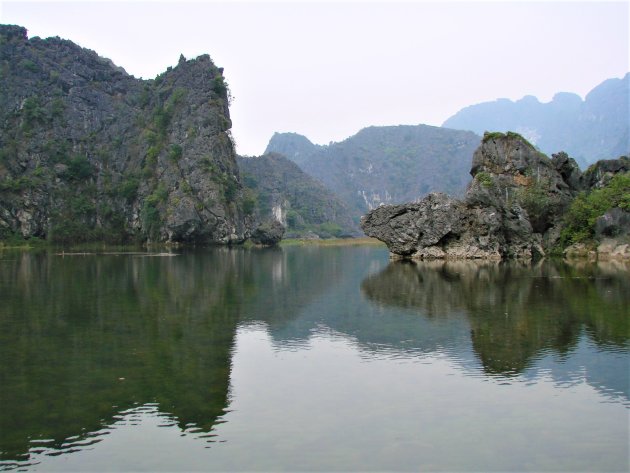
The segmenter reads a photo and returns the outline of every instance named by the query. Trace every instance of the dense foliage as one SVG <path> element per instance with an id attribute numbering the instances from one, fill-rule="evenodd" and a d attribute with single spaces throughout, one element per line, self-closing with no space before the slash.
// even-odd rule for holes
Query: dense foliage
<path id="1" fill-rule="evenodd" d="M 263 156 L 250 158 L 239 157 L 238 162 L 241 169 L 244 188 L 243 209 L 258 222 L 280 218 L 287 229 L 287 236 L 300 237 L 314 234 L 322 238 L 340 237 L 359 234 L 358 229 L 354 223 L 345 205 L 325 187 L 305 173 L 294 163 L 281 155 L 272 153 Z"/>
<path id="2" fill-rule="evenodd" d="M 595 236 L 595 228 L 596 220 L 612 208 L 618 207 L 630 213 L 630 173 L 616 174 L 606 186 L 582 193 L 577 196 L 569 208 L 565 217 L 565 224 L 562 234 L 562 241 L 564 245 L 592 240 Z"/>

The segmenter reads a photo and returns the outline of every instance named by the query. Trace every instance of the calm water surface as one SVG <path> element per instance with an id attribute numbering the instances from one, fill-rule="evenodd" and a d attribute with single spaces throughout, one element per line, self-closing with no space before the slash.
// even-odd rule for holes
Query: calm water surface
<path id="1" fill-rule="evenodd" d="M 612 263 L 571 265 L 551 261 L 536 265 L 472 263 L 389 263 L 386 249 L 365 247 L 289 247 L 275 250 L 210 249 L 163 256 L 130 254 L 64 255 L 0 251 L 0 470 L 37 471 L 230 471 L 240 470 L 381 471 L 629 471 L 629 431 L 630 271 Z"/>

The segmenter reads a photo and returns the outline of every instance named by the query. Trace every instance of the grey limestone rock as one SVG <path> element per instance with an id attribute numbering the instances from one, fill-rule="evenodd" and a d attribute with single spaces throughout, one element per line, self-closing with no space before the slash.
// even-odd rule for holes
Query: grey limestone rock
<path id="1" fill-rule="evenodd" d="M 622 235 L 630 235 L 630 212 L 624 210 L 618 207 L 614 207 L 596 220 L 595 225 L 595 232 L 597 237 L 616 237 Z"/>
<path id="2" fill-rule="evenodd" d="M 276 246 L 282 239 L 285 232 L 285 228 L 281 223 L 276 220 L 271 220 L 261 224 L 251 233 L 251 240 L 256 244 L 267 246 Z"/>
<path id="3" fill-rule="evenodd" d="M 367 215 L 362 222 L 362 227 L 369 236 L 374 236 L 388 243 L 391 252 L 404 257 L 416 254 L 421 248 L 438 247 L 448 239 L 450 235 L 461 233 L 463 209 L 460 202 L 442 193 L 433 193 L 417 203 L 378 207 Z"/>
<path id="4" fill-rule="evenodd" d="M 480 258 L 487 259 L 520 258 L 528 259 L 546 254 L 543 243 L 553 245 L 559 236 L 555 224 L 557 218 L 569 204 L 576 191 L 567 184 L 552 162 L 518 134 L 491 133 L 486 135 L 474 154 L 471 172 L 473 178 L 462 201 L 442 194 L 431 194 L 417 203 L 379 207 L 364 217 L 361 224 L 366 234 L 384 241 L 394 257 L 417 259 L 444 258 Z"/>
<path id="5" fill-rule="evenodd" d="M 25 28 L 0 25 L 0 238 L 12 235 L 33 236 L 64 242 L 103 240 L 119 243 L 127 241 L 225 243 L 244 241 L 250 232 L 248 220 L 242 209 L 242 187 L 230 132 L 229 93 L 221 70 L 206 54 L 190 61 L 181 56 L 178 64 L 152 80 L 138 80 L 96 53 L 59 38 L 29 39 Z"/>
<path id="6" fill-rule="evenodd" d="M 582 173 L 576 161 L 568 156 L 566 152 L 561 152 L 552 155 L 552 163 L 557 171 L 561 176 L 564 181 L 569 187 L 573 191 L 582 190 L 583 186 L 582 179 Z"/>
<path id="7" fill-rule="evenodd" d="M 616 174 L 622 172 L 630 172 L 630 159 L 626 156 L 622 156 L 617 159 L 601 160 L 590 166 L 581 176 L 582 186 L 583 189 L 603 188 L 612 178 Z"/>

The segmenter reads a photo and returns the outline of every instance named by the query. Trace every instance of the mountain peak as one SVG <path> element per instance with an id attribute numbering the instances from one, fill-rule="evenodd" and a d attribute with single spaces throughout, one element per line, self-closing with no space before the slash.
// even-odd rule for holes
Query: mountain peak
<path id="1" fill-rule="evenodd" d="M 620 150 L 627 150 L 629 86 L 630 74 L 626 74 L 623 78 L 615 78 L 606 80 L 591 90 L 583 100 L 576 94 L 568 92 L 557 92 L 550 103 L 541 103 L 536 97 L 529 95 L 515 102 L 502 99 L 466 107 L 462 109 L 443 123 L 443 127 L 471 131 L 481 134 L 485 130 L 494 130 L 501 131 L 516 130 L 535 138 L 536 145 L 545 153 L 549 155 L 562 151 L 566 152 L 578 161 L 583 167 L 600 159 L 618 158 Z"/>
<path id="2" fill-rule="evenodd" d="M 293 132 L 284 132 L 282 133 L 276 132 L 270 140 L 264 154 L 274 153 L 278 153 L 285 156 L 299 165 L 303 164 L 309 155 L 321 147 L 312 143 L 307 137 Z"/>
<path id="3" fill-rule="evenodd" d="M 93 51 L 56 37 L 28 39 L 25 27 L 0 25 L 0 56 L 5 60 L 0 93 L 0 239 L 16 236 L 26 238 L 34 236 L 62 243 L 105 241 L 112 243 L 155 241 L 228 243 L 245 240 L 248 229 L 243 212 L 238 168 L 229 129 L 231 125 L 228 108 L 229 96 L 222 69 L 215 66 L 207 55 L 179 63 L 151 81 L 136 79 Z"/>
<path id="4" fill-rule="evenodd" d="M 28 40 L 27 29 L 21 26 L 15 25 L 0 25 L 0 37 L 1 37 L 7 40 L 13 40 L 24 41 Z"/>

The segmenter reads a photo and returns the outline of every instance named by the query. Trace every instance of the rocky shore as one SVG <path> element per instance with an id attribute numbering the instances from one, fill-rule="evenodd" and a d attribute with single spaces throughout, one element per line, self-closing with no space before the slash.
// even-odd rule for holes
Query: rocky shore
<path id="1" fill-rule="evenodd" d="M 362 218 L 361 226 L 365 233 L 386 243 L 393 258 L 410 259 L 484 259 L 497 260 L 513 258 L 533 259 L 558 252 L 563 226 L 563 217 L 574 200 L 580 193 L 603 187 L 617 174 L 630 171 L 630 162 L 626 156 L 615 160 L 599 161 L 583 174 L 575 161 L 563 153 L 554 154 L 551 159 L 534 148 L 527 140 L 515 133 L 486 133 L 481 144 L 473 155 L 471 174 L 473 178 L 462 200 L 440 193 L 432 193 L 417 202 L 399 205 L 385 205 L 375 209 Z M 605 212 L 598 220 L 597 231 L 603 244 L 602 253 L 614 257 L 629 257 L 627 239 L 630 227 L 630 212 L 617 207 Z M 566 249 L 569 255 L 579 250 L 576 246 Z M 590 252 L 593 244 L 585 246 Z"/>

